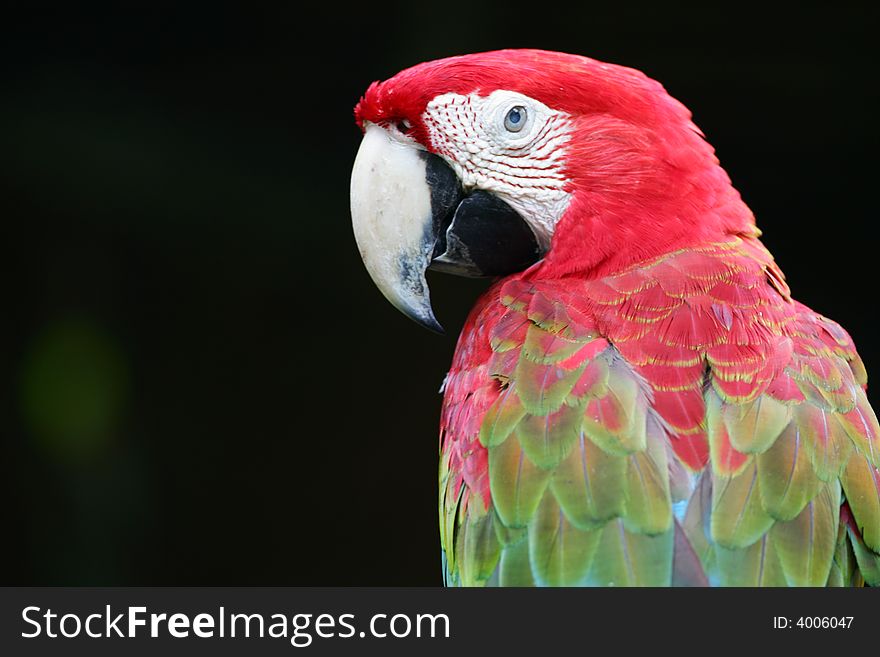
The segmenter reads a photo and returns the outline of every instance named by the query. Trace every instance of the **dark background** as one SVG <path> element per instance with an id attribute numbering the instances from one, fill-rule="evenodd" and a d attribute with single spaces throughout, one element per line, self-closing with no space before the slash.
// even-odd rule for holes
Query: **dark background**
<path id="1" fill-rule="evenodd" d="M 799 299 L 842 323 L 853 335 L 870 371 L 880 372 L 875 313 L 877 148 L 876 10 L 838 3 L 820 7 L 767 3 L 758 11 L 700 3 L 390 3 L 243 11 L 201 2 L 184 9 L 132 4 L 85 13 L 13 4 L 0 15 L 0 184 L 3 266 L 0 335 L 2 584 L 148 584 L 435 585 L 440 579 L 436 502 L 438 390 L 465 314 L 483 283 L 432 276 L 434 306 L 449 335 L 438 338 L 405 319 L 376 292 L 360 261 L 349 226 L 348 175 L 360 139 L 350 111 L 369 82 L 426 59 L 502 47 L 529 46 L 574 52 L 643 69 L 689 106 L 749 205 Z"/>

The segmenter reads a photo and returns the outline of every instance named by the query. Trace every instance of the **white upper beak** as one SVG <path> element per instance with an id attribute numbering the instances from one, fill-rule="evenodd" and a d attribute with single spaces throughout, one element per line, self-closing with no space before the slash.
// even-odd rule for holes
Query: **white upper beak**
<path id="1" fill-rule="evenodd" d="M 433 228 L 431 190 L 426 179 L 426 153 L 396 138 L 383 128 L 374 124 L 368 124 L 353 167 L 350 192 L 351 210 L 354 233 L 363 261 L 373 281 L 388 300 L 404 314 L 437 331 L 443 331 L 432 313 L 425 271 L 430 263 L 436 241 Z"/>

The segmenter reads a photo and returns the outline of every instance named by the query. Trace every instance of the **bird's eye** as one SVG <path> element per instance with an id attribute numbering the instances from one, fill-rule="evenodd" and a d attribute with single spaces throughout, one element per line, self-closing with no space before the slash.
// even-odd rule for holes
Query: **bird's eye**
<path id="1" fill-rule="evenodd" d="M 522 106 L 513 106 L 507 113 L 504 120 L 504 125 L 507 130 L 515 133 L 521 131 L 526 122 L 527 115 L 526 108 Z"/>
<path id="2" fill-rule="evenodd" d="M 406 134 L 412 127 L 410 121 L 406 119 L 397 122 L 396 126 L 398 130 L 402 133 Z"/>

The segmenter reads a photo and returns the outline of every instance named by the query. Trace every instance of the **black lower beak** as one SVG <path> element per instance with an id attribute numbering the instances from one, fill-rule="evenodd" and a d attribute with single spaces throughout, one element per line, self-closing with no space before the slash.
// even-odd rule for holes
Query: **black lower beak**
<path id="1" fill-rule="evenodd" d="M 476 191 L 463 199 L 456 209 L 450 225 L 439 237 L 430 266 L 434 270 L 469 277 L 494 277 L 521 271 L 540 259 L 541 251 L 535 235 L 522 218 L 509 205 L 485 191 Z"/>
<path id="2" fill-rule="evenodd" d="M 431 190 L 432 208 L 436 241 L 429 269 L 467 277 L 489 277 L 502 276 L 523 270 L 541 258 L 541 248 L 532 230 L 519 214 L 503 201 L 490 193 L 478 190 L 464 196 L 453 171 L 437 155 L 428 155 L 426 178 Z"/>

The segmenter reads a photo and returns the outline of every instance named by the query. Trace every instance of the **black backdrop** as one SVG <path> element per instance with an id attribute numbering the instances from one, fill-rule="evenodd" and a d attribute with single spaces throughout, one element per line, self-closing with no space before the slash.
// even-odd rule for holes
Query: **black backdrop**
<path id="1" fill-rule="evenodd" d="M 501 47 L 526 46 L 571 51 L 643 69 L 689 106 L 751 208 L 798 298 L 842 323 L 855 337 L 870 372 L 880 372 L 875 320 L 877 130 L 876 11 L 840 2 L 823 8 L 767 3 L 759 10 L 681 3 L 388 3 L 242 11 L 200 2 L 183 9 L 132 3 L 91 12 L 5 8 L 0 19 L 0 162 L 3 262 L 0 350 L 2 584 L 236 584 L 431 585 L 440 583 L 436 506 L 438 389 L 467 309 L 483 284 L 437 276 L 431 278 L 436 311 L 451 337 L 432 336 L 398 314 L 374 289 L 360 262 L 350 229 L 347 177 L 360 139 L 350 111 L 369 82 L 426 59 Z"/>

